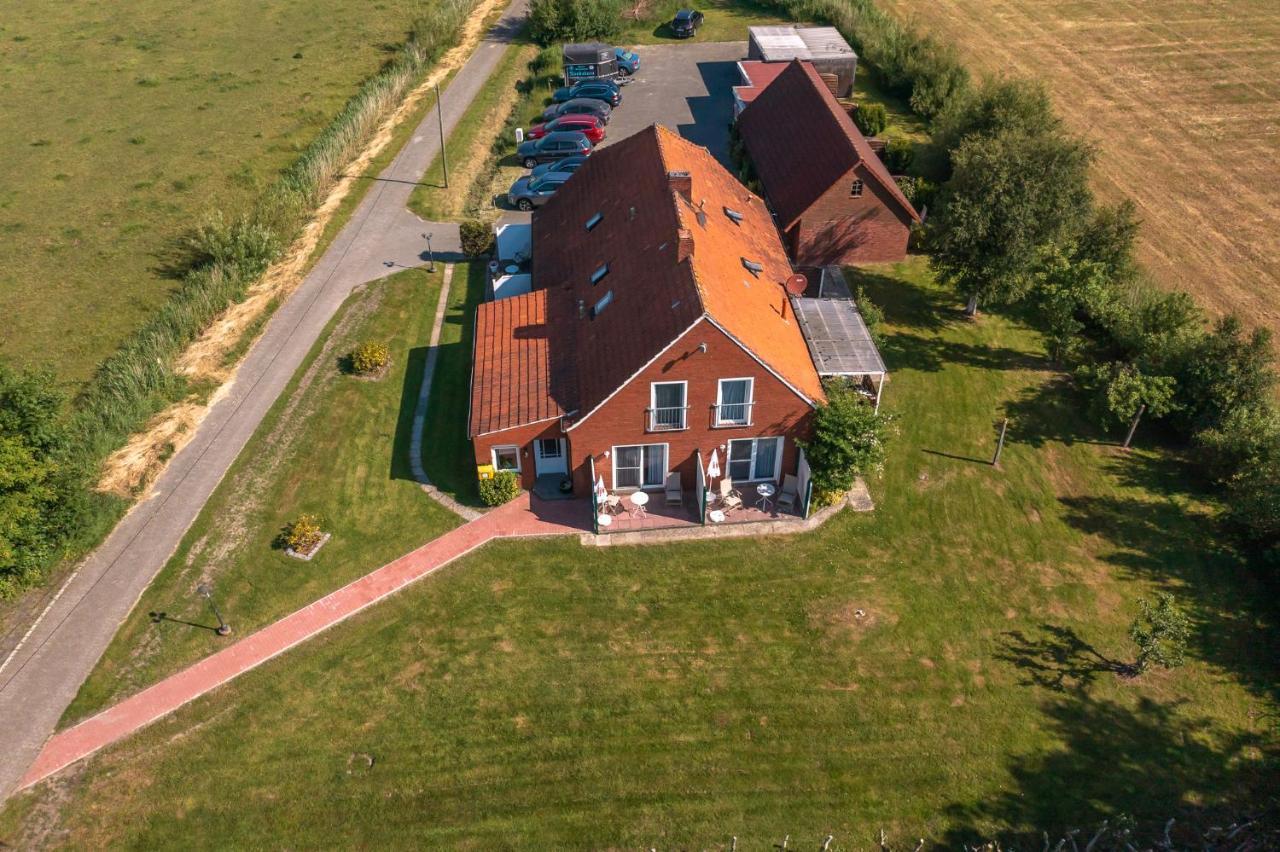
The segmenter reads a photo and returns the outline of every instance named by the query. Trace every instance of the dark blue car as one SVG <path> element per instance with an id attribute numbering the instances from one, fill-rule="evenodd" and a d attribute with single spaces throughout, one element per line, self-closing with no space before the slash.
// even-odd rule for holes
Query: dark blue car
<path id="1" fill-rule="evenodd" d="M 538 177 L 551 172 L 573 173 L 587 161 L 586 155 L 574 155 L 560 160 L 546 163 L 536 166 L 531 172 L 530 177 Z"/>
<path id="2" fill-rule="evenodd" d="M 621 90 L 616 84 L 603 80 L 579 82 L 571 87 L 564 87 L 556 90 L 551 97 L 556 104 L 579 98 L 588 98 L 603 101 L 611 107 L 617 107 L 621 101 Z"/>
<path id="3" fill-rule="evenodd" d="M 621 75 L 630 76 L 636 73 L 640 66 L 640 58 L 636 53 L 628 51 L 623 48 L 615 48 L 615 54 L 617 62 L 618 71 Z"/>

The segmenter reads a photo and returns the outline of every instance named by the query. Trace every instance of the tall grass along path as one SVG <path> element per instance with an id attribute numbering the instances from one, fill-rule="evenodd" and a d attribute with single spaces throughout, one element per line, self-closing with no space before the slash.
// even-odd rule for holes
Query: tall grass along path
<path id="1" fill-rule="evenodd" d="M 263 334 L 247 354 L 228 393 L 214 406 L 189 443 L 177 453 L 157 480 L 149 497 L 134 507 L 99 548 L 78 569 L 0 669 L 0 715 L 7 723 L 0 731 L 0 796 L 8 794 L 34 759 L 65 709 L 139 596 L 174 551 L 190 524 L 347 296 L 357 285 L 423 262 L 424 233 L 432 233 L 435 251 L 458 252 L 456 227 L 423 222 L 405 209 L 409 194 L 437 154 L 439 145 L 435 114 L 425 118 L 403 149 L 377 178 L 378 186 L 365 197 L 347 224 L 305 280 L 273 316 Z M 525 0 L 514 0 L 445 90 L 442 101 L 445 132 L 451 132 L 493 69 L 525 18 Z"/>

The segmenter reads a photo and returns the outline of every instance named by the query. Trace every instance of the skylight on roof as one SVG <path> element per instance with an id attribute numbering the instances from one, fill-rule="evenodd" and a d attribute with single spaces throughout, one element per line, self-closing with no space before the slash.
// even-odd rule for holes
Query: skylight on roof
<path id="1" fill-rule="evenodd" d="M 726 216 L 736 224 L 741 224 L 744 218 L 744 214 L 741 212 L 726 206 L 723 208 Z"/>
<path id="2" fill-rule="evenodd" d="M 742 257 L 742 265 L 756 277 L 758 278 L 764 269 L 763 265 L 755 261 Z"/>
<path id="3" fill-rule="evenodd" d="M 587 220 L 585 224 L 586 230 L 590 231 L 600 223 L 603 217 L 602 213 L 597 212 Z"/>
<path id="4" fill-rule="evenodd" d="M 613 300 L 613 292 L 610 290 L 593 305 L 592 312 L 592 316 L 594 317 L 599 315 Z"/>
<path id="5" fill-rule="evenodd" d="M 596 284 L 608 274 L 610 270 L 609 263 L 604 263 L 591 274 L 590 280 L 592 285 Z"/>

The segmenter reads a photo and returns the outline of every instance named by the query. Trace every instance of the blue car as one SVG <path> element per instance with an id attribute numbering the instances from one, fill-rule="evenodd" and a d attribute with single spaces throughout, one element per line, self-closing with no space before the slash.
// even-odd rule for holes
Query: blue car
<path id="1" fill-rule="evenodd" d="M 587 156 L 575 155 L 556 161 L 544 163 L 535 167 L 531 172 L 530 176 L 536 178 L 551 172 L 573 173 L 586 162 Z"/>
<path id="2" fill-rule="evenodd" d="M 619 73 L 625 76 L 630 76 L 636 73 L 640 66 L 640 58 L 636 53 L 628 51 L 623 48 L 615 48 L 615 54 Z"/>
<path id="3" fill-rule="evenodd" d="M 617 85 L 606 80 L 591 80 L 577 83 L 571 87 L 563 87 L 555 91 L 552 96 L 553 102 L 557 104 L 580 98 L 588 98 L 602 101 L 615 108 L 621 103 L 621 90 Z"/>

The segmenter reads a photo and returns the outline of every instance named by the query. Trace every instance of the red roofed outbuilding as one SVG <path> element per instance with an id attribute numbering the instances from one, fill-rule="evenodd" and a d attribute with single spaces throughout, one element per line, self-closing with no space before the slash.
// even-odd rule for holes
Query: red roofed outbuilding
<path id="1" fill-rule="evenodd" d="M 790 255 L 798 266 L 844 265 L 901 260 L 905 257 L 911 226 L 921 219 L 877 155 L 812 66 L 798 60 L 793 62 L 749 102 L 738 118 L 738 127 Z"/>

